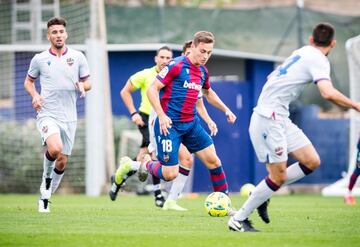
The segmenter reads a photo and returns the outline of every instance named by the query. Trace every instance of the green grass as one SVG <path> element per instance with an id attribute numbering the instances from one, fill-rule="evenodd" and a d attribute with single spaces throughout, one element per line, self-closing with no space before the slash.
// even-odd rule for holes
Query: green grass
<path id="1" fill-rule="evenodd" d="M 191 210 L 187 212 L 169 212 L 155 208 L 152 197 L 146 196 L 121 195 L 115 203 L 104 197 L 93 198 L 80 195 L 52 196 L 51 214 L 38 214 L 37 209 L 37 195 L 0 195 L 0 246 L 95 246 L 99 247 L 110 246 L 170 246 L 180 246 L 184 247 L 199 246 L 245 246 L 249 247 L 260 246 L 307 246 L 339 246 L 343 247 L 360 245 L 360 205 L 352 206 L 344 205 L 342 198 L 327 198 L 319 196 L 277 196 L 272 199 L 269 210 L 271 223 L 267 225 L 261 222 L 255 213 L 251 217 L 255 226 L 262 232 L 258 233 L 237 233 L 229 231 L 227 227 L 228 217 L 218 218 L 213 218 L 205 214 L 203 207 L 204 196 L 194 199 L 181 199 L 178 203 Z M 238 207 L 243 203 L 244 199 L 237 196 L 231 196 L 234 206 Z"/>

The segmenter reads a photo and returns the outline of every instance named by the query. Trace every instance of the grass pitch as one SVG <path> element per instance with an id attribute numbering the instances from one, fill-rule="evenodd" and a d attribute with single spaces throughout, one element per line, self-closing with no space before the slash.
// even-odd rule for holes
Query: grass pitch
<path id="1" fill-rule="evenodd" d="M 99 247 L 112 246 L 131 246 L 135 247 L 146 246 L 180 246 L 184 247 L 201 246 L 245 246 L 249 247 L 266 246 L 304 246 L 308 247 L 317 246 L 360 246 L 360 205 L 348 206 L 344 204 L 341 197 L 328 198 L 317 196 L 276 196 L 272 198 L 269 208 L 271 222 L 267 225 L 262 223 L 255 212 L 251 218 L 256 228 L 262 231 L 258 233 L 237 233 L 229 231 L 227 227 L 228 217 L 218 218 L 213 218 L 205 214 L 203 203 L 205 195 L 194 199 L 179 199 L 179 204 L 191 210 L 184 212 L 162 211 L 154 206 L 153 196 L 120 195 L 114 203 L 106 196 L 95 198 L 80 195 L 52 196 L 51 214 L 41 214 L 37 212 L 37 195 L 0 195 L 0 246 L 95 246 Z M 231 198 L 234 206 L 238 208 L 245 199 L 232 194 Z"/>

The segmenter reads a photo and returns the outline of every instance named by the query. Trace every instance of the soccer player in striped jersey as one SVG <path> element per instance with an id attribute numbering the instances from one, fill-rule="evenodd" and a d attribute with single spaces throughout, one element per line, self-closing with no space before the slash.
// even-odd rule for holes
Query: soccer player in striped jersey
<path id="1" fill-rule="evenodd" d="M 360 174 L 360 136 L 357 145 L 357 153 L 356 164 L 354 169 L 350 177 L 349 183 L 348 186 L 348 193 L 345 195 L 344 200 L 346 204 L 351 205 L 355 205 L 356 203 L 355 197 L 352 195 L 352 191 L 354 186 L 356 183 L 357 179 Z"/>
<path id="2" fill-rule="evenodd" d="M 179 196 L 183 190 L 188 179 L 191 169 L 193 165 L 193 158 L 190 152 L 186 148 L 182 143 L 179 150 L 179 158 L 180 162 L 179 167 L 179 173 L 177 177 L 172 181 L 171 187 L 167 198 L 163 206 L 163 210 L 170 210 L 183 211 L 187 210 L 177 204 L 177 200 Z M 217 127 L 215 123 L 208 114 L 204 104 L 203 99 L 202 93 L 199 93 L 197 102 L 196 103 L 196 109 L 200 117 L 204 120 L 208 127 L 210 131 L 210 136 L 215 136 L 218 131 Z M 156 156 L 156 142 L 154 134 L 154 125 L 156 117 L 155 111 L 151 117 L 151 113 L 149 120 L 150 140 L 149 151 L 153 149 Z M 192 42 L 192 40 L 185 42 L 182 52 L 181 56 L 186 56 L 190 54 L 190 50 Z"/>
<path id="3" fill-rule="evenodd" d="M 43 173 L 40 189 L 41 196 L 38 205 L 39 212 L 50 212 L 49 201 L 51 194 L 55 192 L 64 174 L 68 159 L 73 147 L 76 129 L 77 119 L 76 103 L 79 91 L 81 97 L 85 97 L 85 92 L 91 89 L 91 85 L 89 79 L 89 69 L 85 56 L 79 51 L 66 47 L 65 42 L 68 36 L 66 30 L 66 20 L 60 17 L 54 17 L 49 20 L 47 24 L 47 37 L 50 42 L 51 47 L 47 50 L 35 55 L 31 61 L 26 79 L 23 86 L 32 98 L 32 106 L 37 112 L 37 127 L 42 138 L 43 144 L 47 148 L 44 154 Z M 35 87 L 35 80 L 40 76 L 41 94 L 38 93 Z"/>
<path id="4" fill-rule="evenodd" d="M 290 57 L 269 75 L 260 95 L 256 106 L 253 111 L 249 129 L 250 137 L 259 161 L 265 163 L 269 174 L 256 187 L 243 205 L 234 216 L 229 219 L 228 226 L 231 230 L 240 232 L 249 231 L 257 231 L 247 219 L 256 208 L 261 219 L 266 223 L 270 222 L 267 211 L 268 200 L 281 186 L 290 184 L 312 173 L 320 164 L 320 157 L 311 142 L 302 131 L 289 118 L 289 104 L 298 98 L 302 91 L 308 84 L 313 83 L 317 86 L 322 97 L 338 105 L 360 111 L 360 104 L 351 100 L 333 87 L 330 76 L 330 65 L 327 56 L 336 43 L 334 29 L 329 23 L 319 23 L 313 30 L 310 40 L 310 44 L 294 51 Z M 287 168 L 288 154 L 298 161 Z"/>
<path id="5" fill-rule="evenodd" d="M 147 92 L 148 97 L 157 115 L 154 128 L 158 154 L 157 155 L 158 161 L 151 161 L 150 156 L 145 156 L 141 164 L 136 167 L 134 163 L 123 160 L 117 172 L 119 176 L 125 175 L 131 170 L 138 170 L 138 174 L 140 181 L 144 181 L 149 173 L 166 181 L 172 181 L 179 175 L 179 166 L 178 157 L 179 149 L 181 142 L 191 153 L 195 153 L 210 171 L 210 175 L 214 190 L 228 193 L 228 186 L 223 168 L 215 150 L 212 139 L 208 133 L 202 127 L 195 108 L 199 93 L 202 90 L 204 96 L 208 102 L 222 111 L 230 124 L 235 123 L 236 117 L 230 109 L 226 106 L 212 89 L 209 80 L 209 75 L 205 65 L 211 55 L 215 41 L 212 33 L 204 31 L 199 31 L 194 36 L 189 55 L 176 58 L 172 61 L 159 73 L 154 82 Z"/>

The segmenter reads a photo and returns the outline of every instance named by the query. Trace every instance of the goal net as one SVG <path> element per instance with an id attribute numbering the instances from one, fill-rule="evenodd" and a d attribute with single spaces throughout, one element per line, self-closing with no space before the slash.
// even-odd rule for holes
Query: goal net
<path id="1" fill-rule="evenodd" d="M 350 114 L 349 149 L 349 161 L 348 171 L 343 173 L 343 178 L 332 184 L 326 187 L 322 190 L 322 194 L 326 196 L 344 196 L 347 192 L 347 188 L 349 181 L 351 175 L 354 169 L 356 164 L 356 160 L 357 150 L 356 146 L 360 133 L 360 114 L 351 109 Z M 359 84 L 360 76 L 360 35 L 350 39 L 346 43 L 346 47 L 348 62 L 349 69 L 350 91 L 350 95 L 351 99 L 357 102 L 360 102 L 360 82 Z M 356 184 L 352 191 L 354 195 L 360 195 L 360 180 L 359 178 Z"/>
<path id="2" fill-rule="evenodd" d="M 23 85 L 31 58 L 37 53 L 48 49 L 49 45 L 46 36 L 47 29 L 46 24 L 47 20 L 54 16 L 64 16 L 68 22 L 67 29 L 69 36 L 67 42 L 68 46 L 85 51 L 85 40 L 88 36 L 89 28 L 89 1 L 60 1 L 22 0 L 20 1 L 0 1 L 0 72 L 2 76 L 0 84 L 0 192 L 4 193 L 23 192 L 38 192 L 41 181 L 43 157 L 43 150 L 39 133 L 36 128 L 35 118 L 36 112 L 31 106 L 31 98 L 26 92 Z M 85 103 L 84 99 L 78 99 L 78 126 L 76 134 L 74 147 L 62 182 L 58 192 L 83 192 L 85 188 L 84 172 L 85 168 Z M 36 86 L 40 92 L 39 82 L 37 79 Z"/>

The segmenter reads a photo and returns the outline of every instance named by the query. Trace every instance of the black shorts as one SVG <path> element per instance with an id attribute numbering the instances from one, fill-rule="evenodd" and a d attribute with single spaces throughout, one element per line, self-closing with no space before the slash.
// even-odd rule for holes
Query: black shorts
<path id="1" fill-rule="evenodd" d="M 141 116 L 144 123 L 144 125 L 142 126 L 138 126 L 138 128 L 141 134 L 143 139 L 142 138 L 141 148 L 148 147 L 148 146 L 150 143 L 149 136 L 149 132 L 148 125 L 149 115 L 142 112 L 139 112 L 140 117 Z"/>

